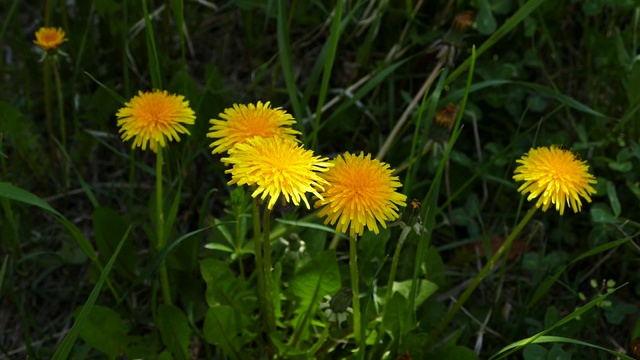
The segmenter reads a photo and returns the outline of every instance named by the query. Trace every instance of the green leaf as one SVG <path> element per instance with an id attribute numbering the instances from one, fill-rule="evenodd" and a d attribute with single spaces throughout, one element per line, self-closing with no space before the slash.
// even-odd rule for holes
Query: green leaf
<path id="1" fill-rule="evenodd" d="M 399 292 L 395 292 L 386 308 L 383 317 L 383 326 L 392 338 L 397 340 L 410 331 L 415 327 L 415 323 L 412 322 L 412 312 L 409 308 L 407 298 Z"/>
<path id="2" fill-rule="evenodd" d="M 110 258 L 117 247 L 119 241 L 127 231 L 127 225 L 120 215 L 111 209 L 104 207 L 97 207 L 93 213 L 93 226 L 96 245 L 99 252 L 99 258 L 102 262 L 106 262 Z M 123 248 L 123 252 L 117 261 L 115 269 L 121 276 L 131 280 L 135 279 L 135 269 L 138 258 L 133 243 L 129 241 L 125 241 Z"/>
<path id="3" fill-rule="evenodd" d="M 605 204 L 599 203 L 593 205 L 590 210 L 590 213 L 593 221 L 597 223 L 616 223 L 617 221 L 616 217 L 612 214 L 610 208 Z"/>
<path id="4" fill-rule="evenodd" d="M 605 1 L 603 0 L 585 0 L 582 4 L 582 10 L 585 15 L 590 16 L 595 16 L 601 13 L 602 10 L 604 6 Z"/>
<path id="5" fill-rule="evenodd" d="M 75 323 L 66 335 L 61 344 L 53 355 L 52 360 L 60 360 L 67 359 L 77 338 L 83 330 L 84 323 L 89 320 L 90 313 L 94 307 L 95 302 L 102 289 L 103 284 L 107 279 L 110 272 L 125 241 L 130 230 L 130 227 L 126 233 L 122 238 L 117 248 L 102 272 L 99 279 L 82 309 L 75 317 Z"/>
<path id="6" fill-rule="evenodd" d="M 178 308 L 172 305 L 166 304 L 161 304 L 158 309 L 158 325 L 162 338 L 163 342 L 176 359 L 185 360 L 189 359 L 189 346 L 191 331 L 188 320 L 184 313 Z"/>
<path id="7" fill-rule="evenodd" d="M 437 291 L 438 287 L 435 283 L 427 280 L 421 279 L 418 285 L 418 290 L 415 301 L 414 308 L 416 309 L 425 301 L 432 295 Z M 409 297 L 412 284 L 413 280 L 407 280 L 400 282 L 394 282 L 393 287 L 393 291 L 402 294 L 405 298 Z"/>
<path id="8" fill-rule="evenodd" d="M 126 354 L 129 341 L 127 334 L 130 330 L 121 318 L 119 313 L 112 309 L 104 306 L 94 305 L 90 310 L 85 320 L 79 326 L 79 336 L 92 347 L 106 354 L 111 358 L 114 358 L 121 354 Z M 76 311 L 74 316 L 77 320 L 82 312 L 84 306 L 80 306 Z"/>
<path id="9" fill-rule="evenodd" d="M 523 352 L 523 356 L 524 360 L 546 360 L 547 358 L 548 350 L 541 345 L 535 344 L 531 344 L 524 347 Z"/>
<path id="10" fill-rule="evenodd" d="M 246 280 L 236 277 L 231 271 L 227 263 L 212 259 L 205 259 L 201 265 L 201 273 L 207 285 L 206 294 L 206 299 L 209 306 L 225 305 L 237 308 L 243 309 L 243 311 L 248 311 L 248 298 L 254 295 L 248 288 Z"/>
<path id="11" fill-rule="evenodd" d="M 318 254 L 300 268 L 294 276 L 290 283 L 290 289 L 294 295 L 299 301 L 294 311 L 300 316 L 293 322 L 297 325 L 290 342 L 295 343 L 300 339 L 302 334 L 306 334 L 307 327 L 306 325 L 316 310 L 322 298 L 327 295 L 333 296 L 340 288 L 341 284 L 340 275 L 334 250 L 328 250 Z"/>
<path id="12" fill-rule="evenodd" d="M 497 23 L 489 5 L 486 0 L 482 1 L 479 1 L 479 10 L 477 14 L 476 20 L 477 28 L 478 32 L 484 35 L 489 35 L 495 32 L 497 27 Z"/>
<path id="13" fill-rule="evenodd" d="M 613 213 L 614 217 L 616 218 L 620 216 L 621 212 L 621 207 L 620 202 L 618 198 L 615 186 L 612 182 L 608 181 L 607 184 L 607 193 Z"/>
<path id="14" fill-rule="evenodd" d="M 631 171 L 633 167 L 633 164 L 629 161 L 623 161 L 617 162 L 619 161 L 613 161 L 608 164 L 610 169 L 616 171 L 625 173 Z"/>
<path id="15" fill-rule="evenodd" d="M 246 358 L 242 345 L 247 342 L 251 341 L 251 337 L 246 335 L 247 328 L 249 324 L 249 320 L 240 309 L 233 308 L 230 306 L 222 305 L 211 307 L 206 313 L 204 322 L 203 331 L 204 337 L 207 342 L 221 347 L 224 351 L 226 355 L 234 359 L 242 359 Z"/>
<path id="16" fill-rule="evenodd" d="M 429 356 L 429 359 L 448 360 L 478 360 L 478 356 L 470 349 L 466 347 L 462 346 L 454 346 L 450 347 L 443 347 L 439 349 L 434 353 Z"/>
<path id="17" fill-rule="evenodd" d="M 299 269 L 290 283 L 290 289 L 299 300 L 296 310 L 297 313 L 306 312 L 310 307 L 314 308 L 319 305 L 320 299 L 326 295 L 332 295 L 340 289 L 341 285 L 340 275 L 334 250 L 328 250 L 317 255 Z"/>

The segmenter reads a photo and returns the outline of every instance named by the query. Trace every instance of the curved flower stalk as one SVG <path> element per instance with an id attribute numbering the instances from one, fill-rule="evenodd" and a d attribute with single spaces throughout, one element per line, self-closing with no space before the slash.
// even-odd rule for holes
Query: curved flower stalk
<path id="1" fill-rule="evenodd" d="M 513 179 L 526 182 L 517 189 L 524 195 L 530 193 L 526 200 L 538 199 L 534 207 L 529 210 L 500 247 L 476 276 L 436 327 L 429 335 L 427 346 L 434 344 L 437 340 L 439 335 L 481 282 L 488 274 L 501 257 L 507 255 L 512 243 L 540 207 L 545 212 L 552 204 L 562 216 L 567 203 L 577 214 L 582 208 L 581 196 L 590 203 L 590 195 L 597 192 L 589 185 L 597 183 L 595 177 L 588 172 L 589 168 L 585 161 L 580 161 L 576 154 L 553 146 L 533 148 L 516 162 L 522 164 L 515 169 Z"/>
<path id="2" fill-rule="evenodd" d="M 402 185 L 394 175 L 389 165 L 362 153 L 355 155 L 347 152 L 331 161 L 335 165 L 325 173 L 320 175 L 329 183 L 315 204 L 315 208 L 323 207 L 318 214 L 319 218 L 326 216 L 325 223 L 335 224 L 338 231 L 344 233 L 349 232 L 350 242 L 350 259 L 351 285 L 353 296 L 353 314 L 355 342 L 361 353 L 364 347 L 361 320 L 359 293 L 359 284 L 357 262 L 357 247 L 356 236 L 362 236 L 365 227 L 377 234 L 379 233 L 378 222 L 385 229 L 387 220 L 394 220 L 399 217 L 398 206 L 405 206 L 406 196 L 395 191 Z"/>
<path id="3" fill-rule="evenodd" d="M 195 113 L 189 106 L 189 102 L 184 100 L 184 96 L 170 94 L 166 91 L 155 90 L 150 92 L 144 92 L 140 91 L 116 113 L 118 119 L 117 124 L 120 128 L 121 137 L 123 142 L 133 138 L 132 149 L 139 147 L 144 151 L 149 145 L 149 149 L 156 153 L 156 251 L 162 251 L 166 244 L 164 233 L 163 198 L 162 193 L 162 148 L 166 146 L 168 141 L 180 141 L 179 134 L 190 134 L 184 125 L 195 124 Z M 160 278 L 164 303 L 172 304 L 172 299 L 169 286 L 167 270 L 163 261 L 160 268 Z"/>

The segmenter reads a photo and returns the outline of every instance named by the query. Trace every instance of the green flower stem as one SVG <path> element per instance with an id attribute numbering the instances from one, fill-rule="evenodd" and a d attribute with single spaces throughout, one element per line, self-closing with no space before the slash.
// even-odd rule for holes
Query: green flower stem
<path id="1" fill-rule="evenodd" d="M 386 291 L 385 298 L 383 306 L 381 313 L 381 319 L 377 336 L 376 343 L 377 345 L 382 336 L 384 328 L 382 318 L 391 299 L 393 291 L 393 285 L 398 265 L 400 255 L 403 244 L 411 230 L 411 226 L 407 225 L 403 228 L 398 240 L 392 262 L 388 281 Z"/>
<path id="2" fill-rule="evenodd" d="M 275 295 L 273 282 L 272 269 L 271 249 L 270 232 L 270 223 L 271 211 L 265 206 L 263 217 L 263 239 L 262 243 L 263 249 L 263 266 L 265 285 L 265 298 L 267 314 L 266 312 L 267 328 L 269 333 L 275 331 L 276 327 L 275 326 L 274 300 Z"/>
<path id="3" fill-rule="evenodd" d="M 327 322 L 323 331 L 317 341 L 307 352 L 307 356 L 310 358 L 314 358 L 315 354 L 326 341 L 328 337 L 329 331 L 331 324 L 330 322 Z"/>
<path id="4" fill-rule="evenodd" d="M 253 215 L 253 222 L 255 263 L 255 269 L 258 285 L 258 299 L 263 319 L 267 319 L 267 312 L 265 300 L 265 284 L 263 268 L 262 245 L 260 215 L 260 206 L 259 199 L 254 198 Z"/>
<path id="5" fill-rule="evenodd" d="M 495 254 L 490 259 L 487 263 L 475 277 L 467 289 L 463 292 L 454 305 L 445 315 L 443 319 L 438 324 L 434 330 L 430 333 L 426 342 L 427 346 L 432 346 L 436 341 L 439 335 L 450 322 L 459 310 L 468 299 L 483 279 L 485 278 L 495 265 L 498 260 L 505 254 L 506 250 L 510 248 L 513 241 L 519 234 L 532 217 L 537 212 L 537 207 L 532 207 L 517 225 L 509 236 L 503 243 Z"/>
<path id="6" fill-rule="evenodd" d="M 158 252 L 162 251 L 166 244 L 164 233 L 163 199 L 162 178 L 163 180 L 162 171 L 163 159 L 162 152 L 162 148 L 158 143 L 157 147 L 156 168 L 156 222 L 157 248 Z M 165 261 L 163 260 L 160 266 L 160 276 L 161 286 L 164 303 L 168 304 L 172 304 L 168 278 L 168 275 Z"/>
<path id="7" fill-rule="evenodd" d="M 236 217 L 235 231 L 236 239 L 236 259 L 237 259 L 241 276 L 243 278 L 245 277 L 245 273 L 242 258 L 242 254 L 243 240 L 241 232 L 241 227 L 242 221 L 241 214 L 237 214 Z"/>
<path id="8" fill-rule="evenodd" d="M 58 153 L 57 149 L 55 145 L 53 129 L 53 102 L 52 97 L 51 76 L 51 68 L 53 67 L 52 60 L 46 55 L 43 64 L 43 76 L 44 88 L 45 111 L 47 127 L 47 131 L 49 139 L 51 155 L 52 153 L 55 157 Z"/>
<path id="9" fill-rule="evenodd" d="M 359 352 L 362 353 L 360 347 L 364 345 L 361 344 L 361 315 L 359 293 L 359 280 L 357 260 L 357 241 L 355 236 L 350 236 L 350 268 L 351 284 L 353 296 L 352 308 L 353 312 L 354 332 L 355 342 Z"/>
<path id="10" fill-rule="evenodd" d="M 59 111 L 60 132 L 61 140 L 64 151 L 68 151 L 67 142 L 66 127 L 66 123 L 64 115 L 64 109 L 63 96 L 60 76 L 58 66 L 57 57 L 48 57 L 46 58 L 51 59 L 50 63 L 53 70 L 57 94 L 58 105 Z M 62 158 L 63 176 L 63 186 L 66 194 L 68 190 L 69 184 L 69 171 L 67 159 L 63 154 Z"/>

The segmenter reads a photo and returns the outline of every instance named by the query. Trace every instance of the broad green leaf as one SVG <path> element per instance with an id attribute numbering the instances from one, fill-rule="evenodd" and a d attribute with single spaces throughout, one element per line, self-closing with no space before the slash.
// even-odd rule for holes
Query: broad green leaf
<path id="1" fill-rule="evenodd" d="M 296 310 L 297 313 L 305 312 L 311 307 L 316 308 L 324 295 L 332 295 L 340 289 L 341 283 L 335 251 L 330 250 L 321 253 L 316 256 L 298 270 L 290 283 L 290 289 L 299 300 Z"/>
<path id="2" fill-rule="evenodd" d="M 434 353 L 429 356 L 429 359 L 448 360 L 478 360 L 478 356 L 470 349 L 466 347 L 462 346 L 454 346 L 450 347 L 443 347 L 439 349 Z"/>
<path id="3" fill-rule="evenodd" d="M 248 298 L 254 296 L 253 292 L 249 291 L 247 281 L 241 278 L 237 278 L 231 271 L 227 263 L 212 259 L 205 259 L 201 265 L 201 272 L 207 286 L 206 295 L 206 300 L 210 307 L 221 305 L 225 305 L 241 309 L 246 312 L 250 310 L 249 305 Z"/>
<path id="4" fill-rule="evenodd" d="M 426 300 L 437 291 L 438 287 L 435 283 L 427 280 L 421 279 L 418 285 L 418 291 L 416 297 L 414 306 L 416 309 Z M 405 298 L 409 297 L 412 284 L 412 280 L 407 280 L 400 282 L 394 282 L 393 287 L 393 291 L 402 294 Z"/>
<path id="5" fill-rule="evenodd" d="M 246 359 L 246 350 L 242 348 L 242 345 L 250 341 L 252 337 L 245 335 L 250 322 L 241 309 L 233 308 L 230 306 L 222 305 L 211 307 L 206 313 L 204 322 L 203 331 L 204 337 L 207 342 L 218 346 L 222 348 L 227 356 L 233 359 Z"/>
<path id="6" fill-rule="evenodd" d="M 476 17 L 477 31 L 484 35 L 489 35 L 495 32 L 497 27 L 497 23 L 495 18 L 487 1 L 488 0 L 480 0 L 479 3 L 479 10 Z"/>
<path id="7" fill-rule="evenodd" d="M 127 230 L 127 225 L 120 215 L 111 209 L 104 207 L 97 207 L 93 213 L 93 225 L 95 241 L 99 252 L 99 258 L 101 262 L 105 262 L 111 257 L 119 242 Z M 135 247 L 131 241 L 125 241 L 122 253 L 117 260 L 115 270 L 122 276 L 131 280 L 135 279 L 135 269 L 138 257 L 136 255 Z"/>
<path id="8" fill-rule="evenodd" d="M 407 299 L 399 292 L 395 292 L 386 308 L 382 321 L 385 329 L 393 339 L 398 339 L 409 332 L 415 327 L 415 323 L 412 322 L 412 312 L 409 308 Z"/>
<path id="9" fill-rule="evenodd" d="M 162 338 L 163 342 L 176 359 L 182 360 L 182 359 L 186 360 L 190 359 L 189 351 L 189 347 L 191 331 L 187 317 L 180 309 L 172 305 L 166 304 L 161 304 L 158 308 L 158 325 Z"/>
<path id="10" fill-rule="evenodd" d="M 290 282 L 290 289 L 295 297 L 299 300 L 294 310 L 298 317 L 294 322 L 296 327 L 294 331 L 294 336 L 291 337 L 290 344 L 296 345 L 300 338 L 305 338 L 308 334 L 308 329 L 307 324 L 311 319 L 323 297 L 327 295 L 333 296 L 341 287 L 340 275 L 334 250 L 328 250 L 318 254 L 300 268 Z"/>
<path id="11" fill-rule="evenodd" d="M 524 360 L 547 360 L 548 350 L 544 346 L 536 344 L 531 344 L 523 347 L 523 356 Z"/>
<path id="12" fill-rule="evenodd" d="M 121 318 L 119 313 L 112 309 L 104 306 L 94 305 L 89 312 L 85 320 L 79 327 L 79 335 L 83 340 L 96 349 L 106 354 L 111 358 L 114 358 L 121 354 L 126 354 L 129 341 L 127 334 L 129 332 L 129 328 Z M 76 322 L 84 306 L 80 306 L 75 313 Z"/>
<path id="13" fill-rule="evenodd" d="M 610 208 L 606 204 L 598 203 L 591 206 L 590 213 L 593 221 L 597 223 L 616 223 L 617 219 L 612 213 Z"/>

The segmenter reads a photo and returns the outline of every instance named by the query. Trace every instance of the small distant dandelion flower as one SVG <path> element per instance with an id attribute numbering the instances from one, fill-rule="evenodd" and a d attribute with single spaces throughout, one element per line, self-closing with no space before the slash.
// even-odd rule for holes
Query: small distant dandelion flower
<path id="1" fill-rule="evenodd" d="M 346 233 L 348 228 L 350 236 L 357 234 L 361 236 L 365 227 L 377 234 L 379 233 L 377 221 L 386 229 L 385 220 L 393 220 L 398 218 L 398 206 L 405 206 L 406 196 L 396 192 L 396 188 L 402 186 L 397 177 L 393 176 L 388 164 L 372 159 L 370 153 L 365 157 L 362 152 L 358 156 L 347 152 L 331 161 L 335 166 L 321 175 L 329 184 L 325 191 L 321 193 L 324 198 L 316 201 L 314 208 L 323 207 L 318 214 L 319 217 L 327 216 L 324 223 L 336 224 L 338 232 Z"/>
<path id="2" fill-rule="evenodd" d="M 35 33 L 36 39 L 34 43 L 39 46 L 42 50 L 46 51 L 55 49 L 59 46 L 65 41 L 68 41 L 65 37 L 65 33 L 62 28 L 48 27 L 42 27 Z"/>
<path id="3" fill-rule="evenodd" d="M 597 182 L 594 176 L 588 173 L 589 168 L 585 161 L 581 161 L 570 151 L 551 146 L 532 149 L 516 162 L 521 164 L 515 169 L 513 179 L 517 181 L 526 181 L 518 189 L 523 195 L 530 193 L 526 200 L 530 201 L 539 196 L 536 207 L 546 211 L 553 204 L 562 216 L 564 212 L 565 204 L 569 204 L 575 214 L 581 210 L 582 204 L 580 197 L 584 198 L 587 202 L 591 202 L 590 194 L 594 194 L 597 192 L 589 185 Z"/>
<path id="4" fill-rule="evenodd" d="M 206 137 L 219 139 L 211 144 L 213 154 L 225 152 L 232 148 L 235 144 L 244 142 L 248 139 L 255 137 L 262 137 L 266 138 L 275 136 L 282 137 L 290 137 L 294 140 L 296 135 L 301 133 L 289 127 L 296 122 L 292 116 L 280 108 L 270 108 L 270 102 L 263 103 L 259 101 L 256 105 L 253 104 L 243 105 L 234 104 L 233 108 L 227 108 L 224 112 L 219 114 L 219 117 L 224 120 L 210 119 L 212 126 Z"/>
<path id="5" fill-rule="evenodd" d="M 117 124 L 120 128 L 122 140 L 127 141 L 133 137 L 132 149 L 138 146 L 145 150 L 148 142 L 151 150 L 156 152 L 158 144 L 162 147 L 166 146 L 165 136 L 169 141 L 180 141 L 179 133 L 191 135 L 183 124 L 195 124 L 195 113 L 189 106 L 189 102 L 184 100 L 184 96 L 169 94 L 165 91 L 155 90 L 151 92 L 139 92 L 116 113 L 118 120 Z"/>
<path id="6" fill-rule="evenodd" d="M 474 12 L 470 10 L 466 10 L 462 12 L 457 14 L 454 19 L 453 23 L 453 27 L 460 30 L 465 31 L 470 28 L 473 24 L 475 16 Z"/>
<path id="7" fill-rule="evenodd" d="M 451 128 L 453 126 L 456 117 L 458 113 L 458 109 L 457 105 L 453 103 L 449 103 L 448 105 L 438 111 L 435 116 L 435 121 L 437 125 L 447 128 Z"/>
<path id="8" fill-rule="evenodd" d="M 314 151 L 306 150 L 293 139 L 289 138 L 273 137 L 268 138 L 254 137 L 236 145 L 228 151 L 229 157 L 220 159 L 224 163 L 234 165 L 224 172 L 232 174 L 232 179 L 228 184 L 257 186 L 251 197 L 255 198 L 261 195 L 262 201 L 269 197 L 268 209 L 272 209 L 278 198 L 283 195 L 286 202 L 291 202 L 298 206 L 302 200 L 309 209 L 310 207 L 305 195 L 308 191 L 319 198 L 323 198 L 317 189 L 323 190 L 326 181 L 319 176 L 317 172 L 323 172 L 333 165 L 327 159 L 312 155 Z"/>

